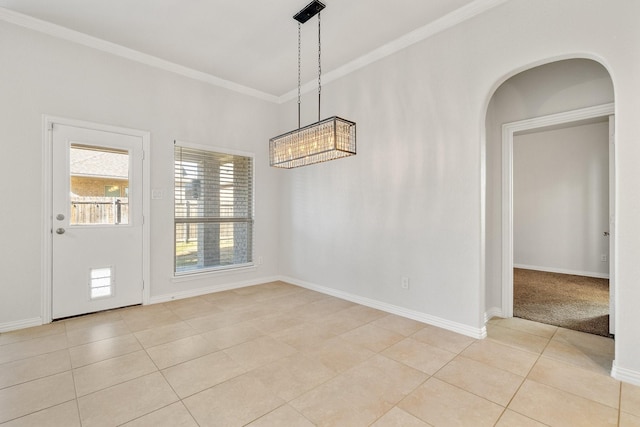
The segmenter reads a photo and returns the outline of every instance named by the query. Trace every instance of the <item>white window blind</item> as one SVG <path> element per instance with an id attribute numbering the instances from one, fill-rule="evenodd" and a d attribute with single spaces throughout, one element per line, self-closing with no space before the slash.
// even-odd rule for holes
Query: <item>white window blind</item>
<path id="1" fill-rule="evenodd" d="M 174 154 L 175 158 L 174 180 L 175 184 L 175 274 L 242 266 L 252 263 L 253 219 L 253 158 L 244 156 L 215 152 L 176 145 Z"/>

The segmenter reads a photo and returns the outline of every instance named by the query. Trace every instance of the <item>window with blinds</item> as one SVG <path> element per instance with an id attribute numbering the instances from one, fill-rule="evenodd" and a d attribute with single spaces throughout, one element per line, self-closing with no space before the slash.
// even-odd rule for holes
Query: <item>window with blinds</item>
<path id="1" fill-rule="evenodd" d="M 175 159 L 174 180 L 175 213 L 174 217 L 175 247 L 175 273 L 180 274 L 250 265 L 253 261 L 252 249 L 253 231 L 253 158 L 239 155 L 222 153 L 176 145 L 174 155 Z"/>

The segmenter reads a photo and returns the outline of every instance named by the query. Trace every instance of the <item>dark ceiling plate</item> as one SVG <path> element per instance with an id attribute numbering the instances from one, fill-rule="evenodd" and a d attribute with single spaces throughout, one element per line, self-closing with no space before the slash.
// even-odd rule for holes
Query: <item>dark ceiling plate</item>
<path id="1" fill-rule="evenodd" d="M 303 24 L 306 22 L 318 13 L 325 8 L 325 5 L 319 1 L 314 0 L 294 16 L 294 19 Z"/>

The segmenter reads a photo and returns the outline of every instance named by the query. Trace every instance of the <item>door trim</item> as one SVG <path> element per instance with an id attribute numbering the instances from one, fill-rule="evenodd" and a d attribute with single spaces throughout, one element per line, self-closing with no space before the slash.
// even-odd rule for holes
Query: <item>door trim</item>
<path id="1" fill-rule="evenodd" d="M 615 103 L 609 103 L 585 108 L 503 124 L 502 129 L 502 313 L 502 317 L 508 318 L 513 317 L 513 271 L 514 265 L 513 256 L 513 150 L 514 134 L 518 132 L 571 123 L 577 121 L 610 116 L 615 113 Z M 615 264 L 610 263 L 610 277 L 614 277 Z M 615 289 L 615 281 L 611 284 Z M 611 247 L 610 252 L 616 248 Z"/>
<path id="2" fill-rule="evenodd" d="M 142 301 L 143 305 L 149 304 L 150 298 L 150 223 L 149 219 L 150 207 L 150 169 L 149 164 L 150 132 L 146 131 L 96 123 L 80 120 L 53 116 L 44 114 L 42 118 L 42 141 L 43 145 L 42 158 L 42 187 L 43 193 L 42 216 L 43 220 L 42 224 L 41 293 L 41 320 L 43 324 L 50 323 L 52 319 L 52 282 L 53 278 L 52 269 L 53 244 L 52 179 L 53 168 L 52 131 L 54 124 L 65 125 L 138 137 L 142 138 L 143 156 L 142 186 L 143 198 L 143 221 L 142 254 L 143 264 L 142 268 L 143 282 L 143 288 Z"/>

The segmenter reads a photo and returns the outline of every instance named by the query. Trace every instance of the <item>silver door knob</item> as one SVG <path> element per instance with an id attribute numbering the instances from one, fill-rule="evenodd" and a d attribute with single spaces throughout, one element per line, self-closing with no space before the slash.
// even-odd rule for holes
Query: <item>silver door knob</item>
<path id="1" fill-rule="evenodd" d="M 63 228 L 57 228 L 56 231 L 57 234 L 64 234 L 66 230 Z"/>

